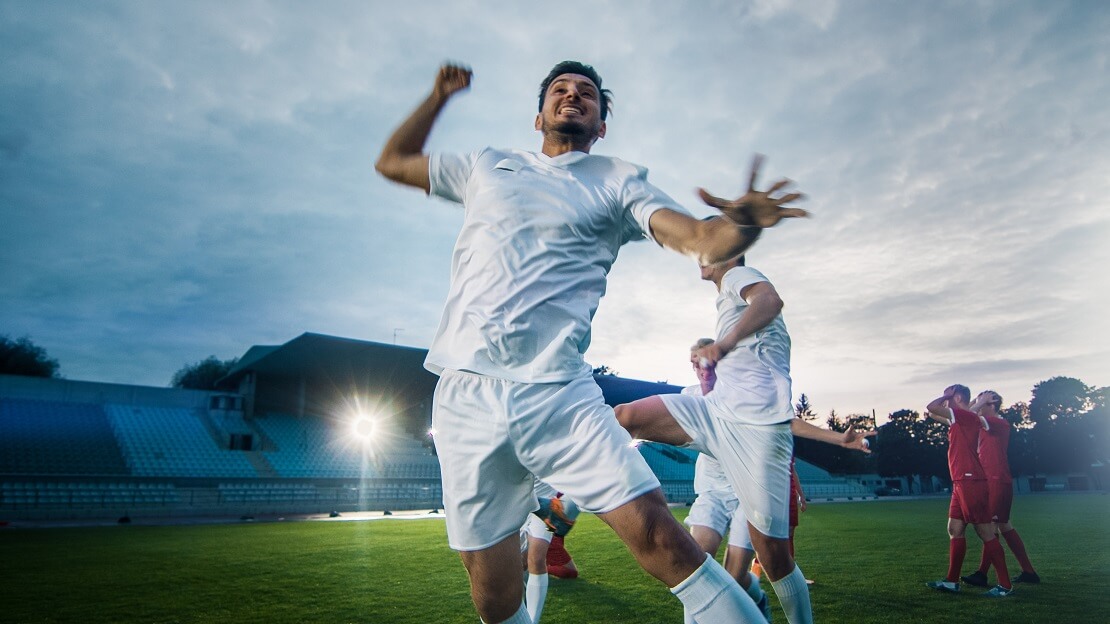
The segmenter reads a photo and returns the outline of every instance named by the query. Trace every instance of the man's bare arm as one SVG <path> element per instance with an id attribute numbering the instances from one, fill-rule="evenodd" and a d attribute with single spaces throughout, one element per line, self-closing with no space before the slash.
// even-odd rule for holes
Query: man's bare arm
<path id="1" fill-rule="evenodd" d="M 930 418 L 946 425 L 951 425 L 954 421 L 954 413 L 948 405 L 950 397 L 949 393 L 935 399 L 928 404 L 926 408 L 926 415 Z"/>
<path id="2" fill-rule="evenodd" d="M 876 435 L 876 431 L 859 432 L 855 430 L 854 426 L 850 426 L 845 432 L 837 432 L 817 427 L 799 418 L 792 418 L 791 423 L 791 431 L 793 435 L 863 452 L 870 453 L 869 443 L 866 442 L 866 438 Z"/>
<path id="3" fill-rule="evenodd" d="M 756 191 L 756 183 L 763 156 L 757 154 L 753 160 L 747 192 L 736 200 L 727 200 L 711 195 L 703 189 L 698 189 L 703 202 L 723 212 L 721 217 L 705 221 L 700 221 L 688 215 L 664 209 L 654 212 L 649 223 L 654 237 L 662 245 L 695 259 L 703 266 L 731 259 L 744 253 L 757 239 L 762 228 L 772 227 L 782 219 L 809 216 L 805 210 L 784 206 L 803 197 L 801 193 L 791 192 L 778 195 L 790 182 L 784 179 L 775 183 L 766 191 Z"/>
<path id="4" fill-rule="evenodd" d="M 430 191 L 430 181 L 428 171 L 428 157 L 423 152 L 425 144 L 436 119 L 451 96 L 469 86 L 472 74 L 469 69 L 453 65 L 444 65 L 439 69 L 432 92 L 425 99 L 393 133 L 386 142 L 375 165 L 377 171 L 390 180 L 423 189 L 426 193 Z"/>

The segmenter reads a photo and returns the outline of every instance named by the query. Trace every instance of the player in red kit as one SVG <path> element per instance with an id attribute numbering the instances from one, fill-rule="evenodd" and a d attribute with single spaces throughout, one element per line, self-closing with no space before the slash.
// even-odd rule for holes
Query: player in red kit
<path id="1" fill-rule="evenodd" d="M 984 544 L 984 555 L 995 568 L 999 584 L 984 594 L 993 597 L 1004 597 L 1012 593 L 1012 585 L 1006 569 L 1005 555 L 995 533 L 997 529 L 991 520 L 988 488 L 986 474 L 978 459 L 978 446 L 980 431 L 984 428 L 978 415 L 969 410 L 970 392 L 966 386 L 957 384 L 946 388 L 943 395 L 929 403 L 926 409 L 929 417 L 949 426 L 948 462 L 952 481 L 952 494 L 949 512 L 948 531 L 950 538 L 949 569 L 944 579 L 927 583 L 929 587 L 943 591 L 959 592 L 960 571 L 966 552 L 966 528 L 970 523 Z"/>
<path id="2" fill-rule="evenodd" d="M 978 457 L 987 477 L 990 510 L 993 522 L 1020 564 L 1023 572 L 1013 578 L 1013 582 L 1039 583 L 1040 579 L 1029 560 L 1023 541 L 1009 520 L 1014 491 L 1008 461 L 1008 450 L 1011 424 L 997 413 L 1003 400 L 995 391 L 981 392 L 970 407 L 981 417 L 983 429 L 979 436 Z M 978 571 L 961 578 L 970 585 L 988 586 L 987 575 L 990 563 L 985 551 Z"/>

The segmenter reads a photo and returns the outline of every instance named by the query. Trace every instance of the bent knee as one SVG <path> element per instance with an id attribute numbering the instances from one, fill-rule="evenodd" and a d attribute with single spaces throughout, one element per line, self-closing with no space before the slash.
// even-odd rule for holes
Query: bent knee
<path id="1" fill-rule="evenodd" d="M 642 425 L 638 420 L 635 408 L 631 403 L 616 405 L 614 410 L 618 423 L 635 439 Z"/>

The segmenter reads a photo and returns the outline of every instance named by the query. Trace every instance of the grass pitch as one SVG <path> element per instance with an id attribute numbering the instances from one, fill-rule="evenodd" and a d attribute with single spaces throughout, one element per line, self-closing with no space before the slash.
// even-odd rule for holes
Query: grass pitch
<path id="1" fill-rule="evenodd" d="M 371 522 L 293 522 L 159 527 L 0 529 L 0 622 L 172 623 L 229 622 L 276 624 L 311 622 L 417 623 L 478 621 L 470 605 L 466 577 L 456 555 L 447 548 L 441 520 L 379 520 Z M 796 538 L 799 566 L 817 583 L 810 589 L 817 622 L 887 623 L 964 621 L 981 623 L 1110 622 L 1110 609 L 1101 594 L 1110 579 L 1110 497 L 1101 494 L 1017 496 L 1013 519 L 1044 582 L 1036 586 L 1020 585 L 1012 597 L 992 600 L 979 595 L 984 590 L 967 587 L 957 596 L 926 589 L 924 582 L 942 577 L 947 566 L 946 499 L 812 505 L 803 516 Z M 663 586 L 640 570 L 617 538 L 596 518 L 585 513 L 566 542 L 583 575 L 573 581 L 552 580 L 543 618 L 545 624 L 592 622 L 681 623 L 681 606 Z M 978 564 L 981 544 L 970 534 L 965 574 Z M 776 622 L 786 622 L 772 594 Z M 1011 573 L 1019 567 L 1008 552 Z"/>

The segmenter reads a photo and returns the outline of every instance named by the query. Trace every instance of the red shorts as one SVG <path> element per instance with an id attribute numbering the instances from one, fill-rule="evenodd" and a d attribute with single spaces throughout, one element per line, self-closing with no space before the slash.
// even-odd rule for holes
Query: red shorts
<path id="1" fill-rule="evenodd" d="M 1001 524 L 1008 523 L 1013 500 L 1013 486 L 1011 481 L 1006 481 L 995 479 L 988 479 L 989 499 L 989 511 L 992 516 L 992 521 Z"/>
<path id="2" fill-rule="evenodd" d="M 794 492 L 791 491 L 789 511 L 789 527 L 797 527 L 799 524 L 799 507 L 798 500 Z"/>
<path id="3" fill-rule="evenodd" d="M 988 485 L 986 480 L 961 480 L 953 482 L 953 488 L 949 511 L 949 518 L 960 520 L 968 524 L 989 524 L 991 520 Z"/>

